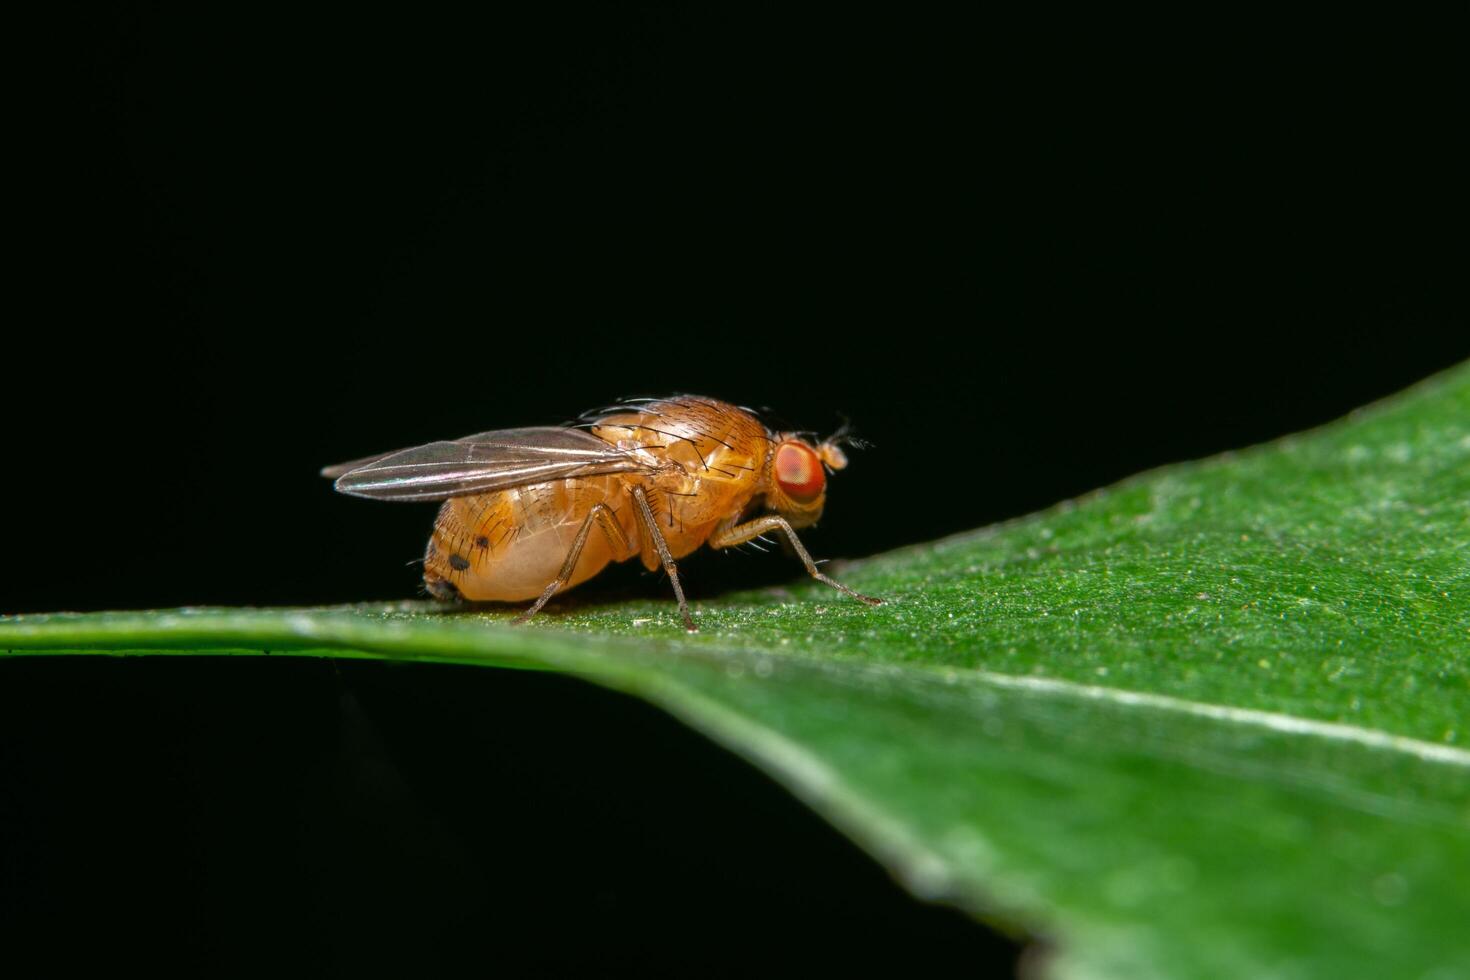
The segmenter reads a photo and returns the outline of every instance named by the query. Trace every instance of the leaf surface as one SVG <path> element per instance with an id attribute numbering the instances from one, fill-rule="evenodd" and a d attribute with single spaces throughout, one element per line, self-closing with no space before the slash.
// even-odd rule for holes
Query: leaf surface
<path id="1" fill-rule="evenodd" d="M 509 611 L 448 612 L 426 604 L 290 610 L 203 610 L 11 617 L 0 621 L 0 647 L 11 653 L 239 653 L 383 657 L 559 670 L 650 700 L 762 767 L 871 852 L 914 892 L 1050 940 L 1049 973 L 1061 977 L 1470 976 L 1470 413 L 1470 367 L 1462 367 L 1329 427 L 1236 454 L 1163 469 L 1019 521 L 837 567 L 840 578 L 889 602 L 873 610 L 806 583 L 695 604 L 701 634 L 685 637 L 667 600 L 555 607 L 531 628 L 508 628 Z"/>

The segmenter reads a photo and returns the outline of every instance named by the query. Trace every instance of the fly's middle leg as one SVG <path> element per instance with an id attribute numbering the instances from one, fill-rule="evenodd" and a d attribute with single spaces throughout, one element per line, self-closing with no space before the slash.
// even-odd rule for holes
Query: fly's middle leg
<path id="1" fill-rule="evenodd" d="M 603 503 L 597 503 L 591 509 L 579 528 L 559 573 L 530 607 L 512 621 L 513 625 L 525 623 L 541 609 L 570 579 L 573 574 L 594 522 L 600 524 L 619 554 L 628 550 L 628 541 L 612 510 Z"/>
<path id="2" fill-rule="evenodd" d="M 641 487 L 634 486 L 632 490 L 634 502 L 645 531 L 655 546 L 665 571 L 669 576 L 687 632 L 697 632 L 697 628 L 692 620 L 678 575 L 677 566 L 670 552 L 666 541 L 654 518 L 645 493 Z"/>
<path id="3" fill-rule="evenodd" d="M 741 524 L 729 523 L 718 526 L 708 540 L 708 545 L 715 549 L 731 547 L 750 541 L 765 533 L 778 530 L 784 532 L 797 555 L 812 577 L 852 597 L 870 605 L 881 605 L 883 600 L 859 593 L 822 573 L 785 518 L 775 515 L 766 515 Z"/>

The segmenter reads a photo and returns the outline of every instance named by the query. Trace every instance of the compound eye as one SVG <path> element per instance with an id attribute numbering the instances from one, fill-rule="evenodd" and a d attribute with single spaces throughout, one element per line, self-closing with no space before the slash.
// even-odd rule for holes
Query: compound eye
<path id="1" fill-rule="evenodd" d="M 820 497 L 825 488 L 825 476 L 821 460 L 815 451 L 799 443 L 784 443 L 777 450 L 774 462 L 774 476 L 782 492 L 797 503 L 804 504 L 810 503 Z"/>

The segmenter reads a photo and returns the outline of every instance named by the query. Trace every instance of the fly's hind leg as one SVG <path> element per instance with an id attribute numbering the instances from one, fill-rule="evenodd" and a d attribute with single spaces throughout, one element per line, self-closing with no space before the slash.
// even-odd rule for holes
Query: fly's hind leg
<path id="1" fill-rule="evenodd" d="M 676 596 L 681 614 L 688 632 L 697 632 L 697 628 L 692 620 L 678 575 L 677 566 L 669 550 L 666 542 L 654 518 L 645 493 L 642 488 L 635 486 L 632 490 L 632 495 L 644 528 L 657 550 L 664 569 L 669 576 Z"/>
<path id="2" fill-rule="evenodd" d="M 573 574 L 594 522 L 600 524 L 620 554 L 628 550 L 627 539 L 612 510 L 602 502 L 594 505 L 580 526 L 561 569 L 556 577 L 526 611 L 512 620 L 513 625 L 525 623 L 541 609 L 570 579 Z"/>
<path id="3" fill-rule="evenodd" d="M 766 515 L 741 524 L 723 523 L 714 530 L 707 542 L 710 547 L 717 549 L 732 547 L 752 540 L 767 532 L 779 530 L 784 532 L 793 549 L 812 577 L 852 597 L 870 605 L 881 605 L 883 600 L 859 593 L 822 573 L 809 553 L 802 544 L 787 520 L 777 515 Z"/>

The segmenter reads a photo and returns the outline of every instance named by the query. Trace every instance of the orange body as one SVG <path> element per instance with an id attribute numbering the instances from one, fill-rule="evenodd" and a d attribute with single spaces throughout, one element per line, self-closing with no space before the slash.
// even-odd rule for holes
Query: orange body
<path id="1" fill-rule="evenodd" d="M 623 538 L 600 525 L 593 526 L 564 590 L 595 576 L 610 563 L 640 557 L 650 571 L 660 567 L 660 555 L 641 527 L 631 489 L 640 485 L 670 551 L 675 559 L 697 550 L 721 524 L 730 525 L 768 497 L 777 496 L 788 510 L 794 507 L 771 477 L 778 437 L 747 411 L 712 399 L 688 396 L 643 405 L 600 418 L 589 430 L 597 438 L 647 459 L 650 471 L 558 480 L 445 500 L 440 510 L 425 558 L 424 580 L 432 594 L 448 598 L 456 594 L 470 600 L 512 601 L 536 598 L 557 575 L 583 522 L 598 503 L 610 509 Z M 814 501 L 796 502 L 796 526 L 812 523 L 821 512 L 821 494 Z M 792 459 L 791 466 L 813 466 L 820 487 L 822 461 L 813 451 L 811 460 Z"/>

